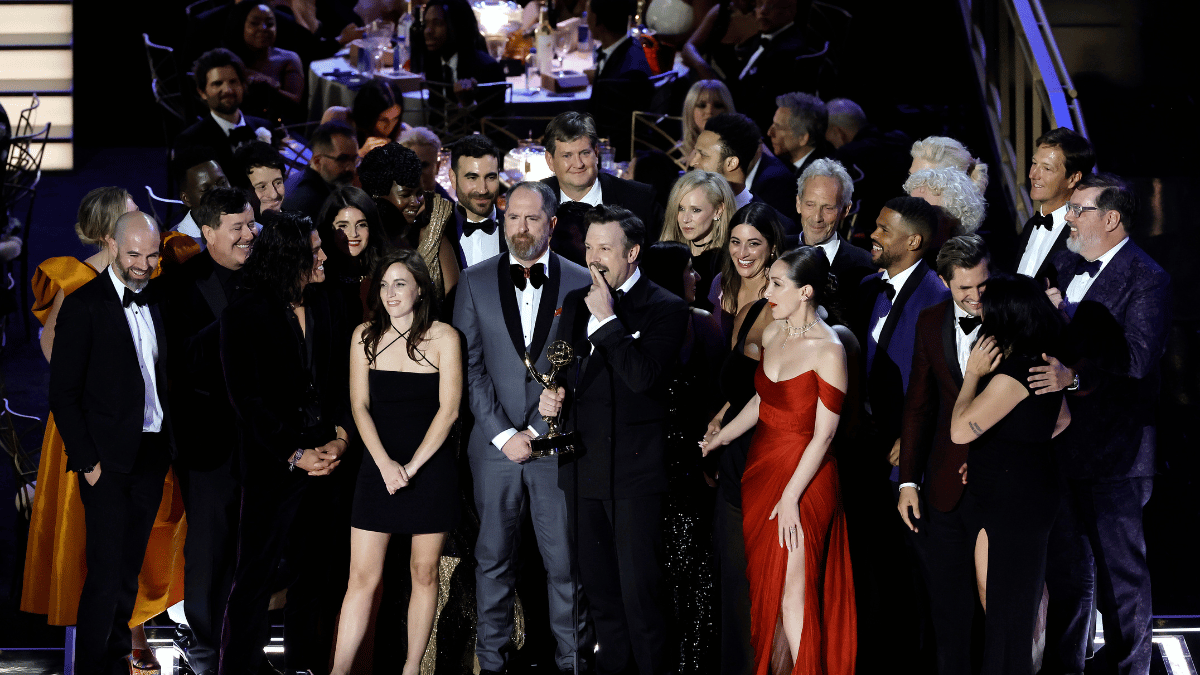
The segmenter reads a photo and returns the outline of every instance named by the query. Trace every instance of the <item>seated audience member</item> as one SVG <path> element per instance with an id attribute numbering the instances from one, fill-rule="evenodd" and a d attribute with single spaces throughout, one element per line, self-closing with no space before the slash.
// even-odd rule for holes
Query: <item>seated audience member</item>
<path id="1" fill-rule="evenodd" d="M 735 196 L 735 203 L 739 209 L 752 201 L 764 201 L 752 193 L 747 186 L 747 177 L 756 160 L 763 151 L 759 129 L 750 118 L 738 113 L 724 113 L 709 120 L 699 137 L 688 163 L 689 169 L 700 169 L 719 173 L 728 181 Z M 781 211 L 779 215 L 786 232 L 792 232 L 795 228 L 793 219 Z"/>
<path id="2" fill-rule="evenodd" d="M 978 230 L 986 213 L 986 203 L 983 195 L 963 172 L 953 168 L 923 169 L 910 175 L 903 185 L 903 190 L 911 196 L 921 198 L 933 205 L 941 207 L 958 222 L 957 230 L 951 235 L 970 234 Z"/>
<path id="3" fill-rule="evenodd" d="M 447 191 L 436 181 L 441 169 L 440 152 L 443 144 L 437 134 L 427 127 L 416 127 L 407 129 L 400 134 L 398 141 L 401 145 L 414 151 L 419 159 L 421 164 L 420 187 L 425 194 L 426 204 L 430 201 L 431 196 L 435 194 L 443 199 L 453 200 Z"/>
<path id="4" fill-rule="evenodd" d="M 1042 395 L 1030 381 L 1030 368 L 1046 365 L 1046 354 L 1059 347 L 1065 317 L 1046 298 L 1045 290 L 1030 277 L 990 277 L 981 298 L 982 331 L 963 368 L 962 384 L 950 418 L 950 441 L 968 445 L 969 478 L 966 505 L 970 520 L 963 537 L 974 542 L 975 578 L 985 615 L 983 673 L 987 675 L 1026 675 L 1040 670 L 1044 643 L 1038 633 L 1039 605 L 1043 602 L 1048 540 L 1061 501 L 1052 442 L 1072 421 L 1063 392 Z"/>
<path id="5" fill-rule="evenodd" d="M 653 188 L 642 183 L 622 179 L 599 171 L 599 138 L 592 117 L 584 113 L 568 112 L 557 116 L 547 126 L 544 136 L 547 165 L 556 175 L 543 180 L 557 195 L 559 200 L 558 221 L 551 238 L 551 250 L 580 265 L 584 264 L 584 235 L 583 216 L 590 207 L 601 204 L 622 206 L 633 212 L 645 225 L 647 240 L 657 240 L 661 229 L 662 207 L 657 204 Z"/>
<path id="6" fill-rule="evenodd" d="M 625 79 L 650 76 L 654 71 L 640 42 L 628 36 L 629 17 L 633 14 L 634 6 L 630 0 L 603 0 L 598 2 L 589 2 L 588 26 L 594 39 L 600 43 L 596 53 L 595 80 L 610 79 Z"/>
<path id="7" fill-rule="evenodd" d="M 289 0 L 276 14 L 283 20 L 290 10 L 295 25 L 307 32 L 319 47 L 322 54 L 330 55 L 353 40 L 363 37 L 362 27 L 366 22 L 356 11 L 356 6 L 345 2 L 317 2 L 317 0 Z"/>
<path id="8" fill-rule="evenodd" d="M 299 117 L 305 80 L 304 67 L 298 54 L 275 46 L 277 37 L 277 21 L 274 11 L 266 4 L 245 1 L 236 4 L 229 13 L 225 31 L 224 46 L 239 56 L 245 65 L 247 78 L 246 108 L 272 120 L 281 117 Z"/>
<path id="9" fill-rule="evenodd" d="M 198 94 L 207 106 L 209 114 L 180 133 L 174 144 L 175 149 L 203 146 L 210 148 L 216 153 L 216 161 L 228 175 L 236 173 L 232 161 L 233 151 L 237 145 L 263 135 L 269 135 L 270 121 L 241 112 L 246 84 L 246 72 L 242 60 L 228 49 L 215 49 L 201 55 L 192 66 Z"/>
<path id="10" fill-rule="evenodd" d="M 785 250 L 785 236 L 777 212 L 763 203 L 753 203 L 737 211 L 730 222 L 727 255 L 722 258 L 720 271 L 711 284 L 709 291 L 709 300 L 717 310 L 726 337 L 736 334 L 742 322 L 743 310 L 762 298 L 767 284 L 767 272 L 772 264 Z"/>
<path id="11" fill-rule="evenodd" d="M 300 212 L 315 219 L 333 188 L 351 184 L 356 176 L 356 168 L 359 160 L 357 143 L 353 132 L 349 127 L 335 122 L 317 126 L 310 139 L 312 155 L 308 164 L 302 172 L 294 174 L 288 178 L 283 205 L 284 210 Z"/>
<path id="12" fill-rule="evenodd" d="M 401 121 L 403 111 L 402 100 L 388 83 L 380 80 L 372 80 L 360 88 L 356 95 L 351 113 L 354 127 L 357 131 L 360 156 L 381 145 L 397 140 L 401 132 L 410 128 Z"/>
<path id="13" fill-rule="evenodd" d="M 660 240 L 687 244 L 691 260 L 690 269 L 698 276 L 700 289 L 708 289 L 717 272 L 722 256 L 726 255 L 729 231 L 728 222 L 735 210 L 733 193 L 727 181 L 719 174 L 701 170 L 687 172 L 677 180 L 669 196 Z M 696 306 L 707 311 L 713 307 L 703 292 Z"/>
<path id="14" fill-rule="evenodd" d="M 304 11 L 303 5 L 312 10 L 313 3 L 306 0 L 290 0 L 289 5 L 276 7 L 277 33 L 277 43 L 280 47 L 297 53 L 305 66 L 314 60 L 330 57 L 351 40 L 362 36 L 361 32 L 354 23 L 361 23 L 351 11 L 346 21 L 338 3 L 323 3 L 320 19 L 311 11 Z M 226 3 L 199 13 L 188 21 L 183 55 L 185 63 L 193 61 L 202 53 L 219 46 L 223 36 L 223 31 L 235 3 Z"/>
<path id="15" fill-rule="evenodd" d="M 451 184 L 456 194 L 455 231 L 452 240 L 461 267 L 465 269 L 508 250 L 503 228 L 503 213 L 496 208 L 500 187 L 499 170 L 501 153 L 492 141 L 482 134 L 472 134 L 456 142 L 451 148 Z"/>
<path id="16" fill-rule="evenodd" d="M 906 176 L 912 159 L 909 152 L 913 141 L 902 131 L 884 132 L 869 122 L 861 107 L 849 99 L 841 98 L 827 101 L 828 123 L 824 137 L 834 149 L 830 157 L 838 160 L 855 179 L 855 199 L 859 205 L 858 212 L 865 216 L 856 223 L 854 234 L 849 236 L 852 243 L 867 249 L 866 240 L 874 226 L 871 216 L 878 213 L 885 201 L 895 195 L 897 185 L 901 184 Z"/>
<path id="17" fill-rule="evenodd" d="M 751 0 L 722 0 L 710 8 L 688 40 L 682 51 L 683 60 L 690 70 L 702 78 L 728 81 L 740 72 L 749 54 L 737 49 L 756 35 L 759 29 L 755 16 L 755 2 Z"/>
<path id="18" fill-rule="evenodd" d="M 758 43 L 739 73 L 727 73 L 728 82 L 740 109 L 756 122 L 762 134 L 769 128 L 777 108 L 776 97 L 798 89 L 816 89 L 819 58 L 803 58 L 822 49 L 824 45 L 812 42 L 804 36 L 803 19 L 797 21 L 799 8 L 810 4 L 799 0 L 776 0 L 770 3 L 758 0 L 755 15 L 758 27 Z"/>
<path id="19" fill-rule="evenodd" d="M 426 263 L 440 300 L 445 298 L 457 283 L 460 267 L 450 236 L 454 230 L 452 202 L 438 196 L 420 192 L 419 188 L 421 167 L 415 152 L 397 143 L 390 143 L 369 152 L 362 162 L 360 177 L 364 190 L 375 199 L 380 208 L 383 225 L 390 243 L 397 246 L 417 248 Z M 448 312 L 450 307 L 442 307 Z"/>
<path id="20" fill-rule="evenodd" d="M 841 233 L 842 225 L 852 206 L 854 183 L 842 165 L 834 160 L 822 158 L 814 161 L 802 172 L 798 181 L 799 194 L 796 204 L 802 229 L 800 244 L 822 248 L 830 262 L 830 271 L 838 280 L 837 288 L 828 299 L 830 304 L 844 313 L 850 311 L 862 279 L 878 269 L 867 252 L 850 244 Z"/>
<path id="21" fill-rule="evenodd" d="M 692 85 L 685 98 L 682 115 L 682 132 L 681 147 L 685 161 L 694 148 L 697 138 L 704 129 L 707 120 L 716 115 L 727 112 L 736 112 L 732 96 L 724 83 L 717 79 L 700 80 Z"/>
<path id="22" fill-rule="evenodd" d="M 413 72 L 423 73 L 428 81 L 453 86 L 440 90 L 448 97 L 468 91 L 477 84 L 504 81 L 503 68 L 487 53 L 485 40 L 479 30 L 476 17 L 467 0 L 434 0 L 426 3 L 423 15 L 423 50 L 414 50 Z"/>
<path id="23" fill-rule="evenodd" d="M 385 256 L 389 249 L 375 202 L 361 189 L 351 186 L 344 186 L 335 189 L 323 205 L 316 227 L 327 259 L 324 265 L 327 289 L 342 293 L 348 323 L 361 323 L 369 297 L 379 289 L 372 289 L 367 284 L 377 262 Z"/>
<path id="24" fill-rule="evenodd" d="M 177 232 L 190 236 L 203 250 L 204 240 L 200 227 L 193 218 L 192 210 L 198 206 L 203 195 L 213 188 L 219 186 L 228 187 L 230 183 L 221 166 L 217 164 L 211 151 L 203 146 L 178 150 L 174 158 L 176 180 L 180 189 L 179 198 L 189 210 L 177 224 L 171 228 L 171 232 Z"/>
<path id="25" fill-rule="evenodd" d="M 1057 279 L 1049 279 L 1053 275 L 1053 265 L 1046 264 L 1057 253 L 1066 248 L 1069 231 L 1066 223 L 1067 203 L 1078 182 L 1091 173 L 1095 163 L 1094 150 L 1087 139 L 1075 131 L 1062 127 L 1046 132 L 1035 141 L 1035 150 L 1029 171 L 1030 199 L 1038 204 L 1038 209 L 1025 225 L 1020 235 L 1016 248 L 1016 273 L 1051 281 L 1050 286 L 1057 287 Z"/>
<path id="26" fill-rule="evenodd" d="M 775 101 L 777 107 L 766 135 L 771 139 L 772 150 L 778 157 L 791 163 L 796 179 L 816 159 L 828 156 L 828 149 L 825 138 L 827 125 L 827 110 L 825 105 L 818 97 L 802 92 L 791 92 L 777 97 Z"/>
<path id="27" fill-rule="evenodd" d="M 983 194 L 988 184 L 988 167 L 970 154 L 969 150 L 960 142 L 952 138 L 937 136 L 931 136 L 913 143 L 910 150 L 912 161 L 909 171 L 909 175 L 923 169 L 951 167 L 963 171 Z"/>
<path id="28" fill-rule="evenodd" d="M 240 174 L 248 184 L 254 195 L 253 204 L 257 215 L 265 211 L 280 211 L 286 193 L 285 182 L 287 168 L 282 156 L 270 145 L 256 141 L 239 148 L 235 154 L 235 162 L 240 166 Z"/>

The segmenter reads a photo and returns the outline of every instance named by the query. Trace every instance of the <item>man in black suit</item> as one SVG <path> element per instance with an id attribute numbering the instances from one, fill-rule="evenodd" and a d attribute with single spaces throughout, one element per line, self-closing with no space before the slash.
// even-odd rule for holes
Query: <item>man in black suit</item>
<path id="1" fill-rule="evenodd" d="M 185 548 L 185 611 L 192 636 L 187 655 L 190 669 L 198 675 L 216 674 L 226 602 L 232 582 L 236 550 L 236 527 L 240 495 L 235 449 L 238 442 L 235 413 L 229 402 L 219 356 L 219 319 L 234 292 L 257 232 L 253 211 L 244 193 L 233 187 L 216 187 L 205 194 L 193 211 L 208 246 L 164 279 L 167 286 L 165 320 L 167 336 L 174 358 L 171 363 L 171 398 L 179 458 L 176 466 L 189 522 Z"/>
<path id="2" fill-rule="evenodd" d="M 752 193 L 748 186 L 748 175 L 762 151 L 762 140 L 757 126 L 749 117 L 736 113 L 723 113 L 708 120 L 703 131 L 697 138 L 692 154 L 688 159 L 689 170 L 698 169 L 721 174 L 730 185 L 735 197 L 735 211 L 753 201 L 765 201 L 756 194 Z M 787 203 L 784 210 L 774 206 L 780 218 L 785 234 L 796 233 L 794 203 Z"/>
<path id="3" fill-rule="evenodd" d="M 451 237 L 461 268 L 467 268 L 508 250 L 500 223 L 503 219 L 496 206 L 500 188 L 499 177 L 499 162 L 500 152 L 491 140 L 480 134 L 473 134 L 457 141 L 451 148 L 451 185 L 457 196 L 455 212 L 455 233 Z"/>
<path id="4" fill-rule="evenodd" d="M 1039 204 L 1037 211 L 1029 220 L 1020 234 L 1017 246 L 1017 273 L 1048 281 L 1050 286 L 1058 287 L 1058 279 L 1050 260 L 1059 252 L 1066 249 L 1069 231 L 1066 220 L 1067 203 L 1080 180 L 1091 173 L 1095 163 L 1094 151 L 1089 141 L 1073 130 L 1061 127 L 1046 132 L 1035 141 L 1035 150 L 1029 171 L 1030 199 Z"/>
<path id="5" fill-rule="evenodd" d="M 738 104 L 738 109 L 754 120 L 763 135 L 771 125 L 778 96 L 796 90 L 798 86 L 815 90 L 820 59 L 813 54 L 823 46 L 812 44 L 804 37 L 802 24 L 796 22 L 799 0 L 775 0 L 771 2 L 759 1 L 755 12 L 759 33 L 748 43 L 757 45 L 740 73 L 733 73 L 729 86 Z"/>
<path id="6" fill-rule="evenodd" d="M 642 276 L 637 261 L 645 235 L 640 219 L 623 207 L 599 206 L 587 213 L 587 257 L 593 285 L 571 292 L 564 301 L 558 337 L 570 343 L 579 359 L 566 378 L 572 391 L 565 424 L 580 433 L 584 447 L 574 456 L 564 456 L 558 482 L 567 494 L 569 517 L 577 541 L 580 578 L 601 648 L 596 654 L 597 674 L 637 672 L 647 675 L 674 672 L 675 666 L 668 653 L 660 554 L 663 495 L 667 488 L 664 457 L 667 385 L 686 330 L 687 308 L 684 302 Z M 542 415 L 558 415 L 567 392 L 561 388 L 543 393 L 540 408 Z"/>
<path id="7" fill-rule="evenodd" d="M 233 152 L 237 145 L 254 139 L 269 140 L 271 124 L 268 120 L 243 114 L 240 109 L 245 91 L 246 77 L 244 64 L 239 57 L 227 49 L 219 48 L 204 53 L 193 65 L 197 93 L 209 108 L 209 114 L 179 133 L 174 145 L 175 150 L 197 146 L 210 147 L 216 154 L 216 158 L 226 175 L 234 175 Z"/>
<path id="8" fill-rule="evenodd" d="M 349 127 L 339 122 L 329 122 L 316 127 L 310 139 L 312 154 L 309 163 L 302 173 L 292 175 L 286 185 L 286 195 L 283 202 L 283 209 L 302 213 L 315 220 L 333 188 L 351 184 L 355 178 L 358 159 L 358 149 L 355 134 Z"/>
<path id="9" fill-rule="evenodd" d="M 542 181 L 555 191 L 559 199 L 558 223 L 552 236 L 551 250 L 580 265 L 585 263 L 583 214 L 591 207 L 601 204 L 619 204 L 633 212 L 644 223 L 649 241 L 656 241 L 661 228 L 663 210 L 652 187 L 642 183 L 621 179 L 599 171 L 598 136 L 592 116 L 577 112 L 566 112 L 555 117 L 547 127 L 544 137 L 547 164 L 555 175 Z"/>
<path id="10" fill-rule="evenodd" d="M 865 216 L 878 213 L 886 201 L 897 194 L 897 190 L 907 177 L 912 160 L 910 153 L 912 140 L 902 131 L 884 132 L 869 122 L 861 107 L 851 100 L 842 98 L 827 102 L 828 123 L 825 136 L 833 150 L 831 157 L 838 160 L 856 180 L 856 197 L 859 204 L 858 212 L 865 215 L 856 223 L 855 232 L 850 235 L 851 242 L 860 247 L 869 248 L 868 238 L 875 223 Z"/>
<path id="11" fill-rule="evenodd" d="M 900 450 L 898 511 L 913 534 L 909 540 L 915 549 L 925 581 L 936 645 L 938 673 L 971 673 L 972 631 L 977 592 L 974 558 L 977 524 L 971 521 L 972 507 L 961 505 L 966 495 L 960 472 L 967 458 L 968 446 L 950 441 L 950 416 L 962 384 L 966 360 L 981 331 L 980 298 L 989 276 L 988 252 L 982 238 L 975 234 L 952 237 L 940 250 L 936 262 L 939 278 L 950 289 L 951 299 L 923 310 L 918 319 L 912 364 L 904 405 Z M 922 620 L 920 605 L 903 612 L 910 620 Z"/>
<path id="12" fill-rule="evenodd" d="M 797 179 L 814 160 L 830 155 L 825 137 L 828 115 L 825 104 L 818 97 L 802 92 L 791 92 L 777 97 L 775 101 L 777 107 L 767 134 L 771 141 L 773 150 L 780 158 L 787 157 Z"/>
<path id="13" fill-rule="evenodd" d="M 58 318 L 50 377 L 49 402 L 65 444 L 69 470 L 77 473 L 85 520 L 87 573 L 79 601 L 74 671 L 84 675 L 113 675 L 127 672 L 132 640 L 129 625 L 138 589 L 138 577 L 163 490 L 164 480 L 174 452 L 167 389 L 168 343 L 157 301 L 158 283 L 149 281 L 160 257 L 160 231 L 152 217 L 136 211 L 120 216 L 108 245 L 114 255 L 113 264 L 64 300 Z"/>
<path id="14" fill-rule="evenodd" d="M 638 77 L 647 78 L 653 73 L 640 42 L 628 36 L 629 17 L 633 12 L 633 3 L 628 0 L 604 0 L 604 2 L 588 2 L 587 23 L 592 35 L 599 43 L 599 49 L 596 54 L 596 69 L 595 80 Z"/>
<path id="15" fill-rule="evenodd" d="M 824 158 L 816 160 L 805 169 L 798 181 L 799 194 L 796 200 L 796 209 L 800 217 L 802 232 L 799 244 L 820 247 L 831 262 L 830 271 L 838 280 L 837 289 L 831 299 L 834 306 L 844 311 L 849 310 L 855 301 L 858 288 L 863 278 L 877 270 L 868 252 L 852 245 L 840 234 L 840 228 L 852 205 L 854 185 L 849 175 L 841 164 L 833 160 Z"/>

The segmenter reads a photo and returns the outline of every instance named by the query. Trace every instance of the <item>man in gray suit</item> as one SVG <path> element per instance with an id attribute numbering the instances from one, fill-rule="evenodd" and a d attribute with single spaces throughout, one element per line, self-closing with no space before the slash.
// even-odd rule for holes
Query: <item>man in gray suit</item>
<path id="1" fill-rule="evenodd" d="M 549 431 L 537 411 L 542 386 L 528 374 L 522 358 L 528 353 L 539 373 L 551 370 L 544 351 L 549 340 L 556 335 L 564 297 L 571 291 L 591 284 L 589 272 L 549 250 L 550 237 L 556 223 L 557 200 L 553 190 L 538 182 L 523 182 L 509 190 L 503 224 L 508 251 L 464 270 L 458 286 L 452 322 L 466 337 L 468 400 L 475 422 L 467 446 L 481 528 L 475 551 L 477 562 L 477 654 L 482 674 L 507 672 L 509 638 L 513 627 L 514 590 L 518 566 L 515 558 L 523 512 L 529 511 L 547 574 L 550 625 L 557 641 L 556 664 L 563 672 L 572 672 L 578 644 L 591 644 L 582 613 L 573 629 L 575 590 L 567 532 L 567 506 L 563 491 L 558 486 L 558 456 L 531 458 L 531 439 Z"/>

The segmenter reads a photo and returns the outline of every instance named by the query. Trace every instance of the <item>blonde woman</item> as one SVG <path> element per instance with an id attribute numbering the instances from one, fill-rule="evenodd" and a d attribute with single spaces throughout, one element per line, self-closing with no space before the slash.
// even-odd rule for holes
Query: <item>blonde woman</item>
<path id="1" fill-rule="evenodd" d="M 944 168 L 951 167 L 956 168 L 966 174 L 976 186 L 981 194 L 985 193 L 988 182 L 988 166 L 971 155 L 970 151 L 960 142 L 950 137 L 932 136 L 915 142 L 910 151 L 913 161 L 909 171 L 910 175 L 922 169 Z"/>
<path id="2" fill-rule="evenodd" d="M 978 230 L 986 213 L 986 203 L 983 195 L 963 172 L 950 168 L 924 169 L 911 174 L 903 185 L 904 191 L 911 196 L 918 197 L 935 206 L 939 206 L 959 221 L 958 231 L 950 235 L 971 234 Z"/>
<path id="3" fill-rule="evenodd" d="M 719 174 L 698 169 L 682 175 L 676 182 L 670 194 L 660 240 L 681 242 L 687 245 L 692 256 L 692 267 L 700 276 L 697 288 L 708 288 L 716 274 L 721 256 L 728 244 L 729 220 L 736 209 L 734 195 L 728 181 Z M 696 307 L 712 311 L 712 307 L 707 298 L 697 297 Z"/>
<path id="4" fill-rule="evenodd" d="M 727 112 L 736 112 L 732 96 L 726 85 L 718 79 L 699 80 L 691 86 L 687 94 L 683 105 L 682 120 L 683 133 L 680 147 L 684 158 L 688 157 L 694 148 L 696 140 L 708 119 L 719 114 Z"/>

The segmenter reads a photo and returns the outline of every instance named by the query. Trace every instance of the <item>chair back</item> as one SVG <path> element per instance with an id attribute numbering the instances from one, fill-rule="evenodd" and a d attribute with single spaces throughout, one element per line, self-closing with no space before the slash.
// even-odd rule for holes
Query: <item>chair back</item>
<path id="1" fill-rule="evenodd" d="M 480 127 L 482 119 L 495 116 L 502 116 L 511 99 L 512 84 L 508 82 L 487 83 L 477 84 L 462 97 L 455 93 L 453 84 L 426 80 L 422 85 L 425 96 L 425 126 L 433 130 L 447 144 L 472 133 Z"/>

